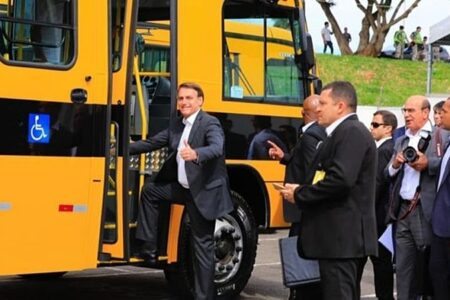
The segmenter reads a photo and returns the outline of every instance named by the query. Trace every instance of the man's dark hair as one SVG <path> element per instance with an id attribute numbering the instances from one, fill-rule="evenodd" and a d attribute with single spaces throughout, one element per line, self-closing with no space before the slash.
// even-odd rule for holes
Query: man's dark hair
<path id="1" fill-rule="evenodd" d="M 434 112 L 442 110 L 442 108 L 445 102 L 445 100 L 441 100 L 443 101 L 440 101 L 433 106 L 433 110 L 436 111 Z"/>
<path id="2" fill-rule="evenodd" d="M 350 82 L 346 81 L 335 81 L 328 84 L 323 87 L 322 91 L 327 90 L 331 90 L 330 94 L 331 98 L 335 101 L 339 99 L 347 103 L 348 107 L 354 112 L 356 112 L 357 104 L 357 98 L 356 91 L 354 87 Z"/>
<path id="3" fill-rule="evenodd" d="M 329 22 L 325 22 L 324 25 L 329 25 Z"/>
<path id="4" fill-rule="evenodd" d="M 384 125 L 391 126 L 392 128 L 391 135 L 397 127 L 397 119 L 395 115 L 391 112 L 386 110 L 377 110 L 373 115 L 373 116 L 380 115 L 382 116 L 383 122 Z"/>
<path id="5" fill-rule="evenodd" d="M 185 83 L 181 83 L 178 88 L 178 92 L 180 89 L 181 88 L 186 88 L 193 89 L 197 92 L 198 96 L 204 99 L 204 93 L 200 85 L 196 83 L 192 82 L 183 82 Z"/>
<path id="6" fill-rule="evenodd" d="M 401 24 L 399 28 L 401 29 L 399 30 L 401 30 L 405 29 L 404 28 L 403 24 L 402 26 Z"/>

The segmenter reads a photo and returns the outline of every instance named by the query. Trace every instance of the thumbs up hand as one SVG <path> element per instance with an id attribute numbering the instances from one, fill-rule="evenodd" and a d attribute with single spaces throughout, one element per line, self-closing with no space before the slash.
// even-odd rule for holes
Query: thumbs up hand
<path id="1" fill-rule="evenodd" d="M 197 160 L 198 156 L 196 151 L 193 149 L 191 147 L 186 140 L 183 141 L 184 145 L 184 148 L 181 148 L 179 151 L 181 158 L 186 161 L 190 161 Z"/>

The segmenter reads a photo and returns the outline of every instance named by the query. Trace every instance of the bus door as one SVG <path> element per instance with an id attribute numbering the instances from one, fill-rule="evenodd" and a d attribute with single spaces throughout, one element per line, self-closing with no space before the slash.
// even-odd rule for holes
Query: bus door
<path id="1" fill-rule="evenodd" d="M 134 204 L 137 204 L 137 191 L 128 189 L 128 156 L 127 152 L 129 140 L 129 108 L 130 102 L 134 102 L 131 98 L 131 89 L 133 78 L 133 64 L 135 53 L 135 46 L 134 41 L 137 5 L 137 1 L 127 0 L 111 0 L 111 25 L 110 29 L 112 64 L 112 98 L 110 132 L 110 146 L 113 150 L 108 165 L 107 193 L 104 204 L 104 219 L 102 237 L 102 254 L 99 260 L 108 262 L 112 261 L 121 262 L 128 260 L 130 253 L 130 228 L 135 228 L 136 224 L 133 215 Z M 133 165 L 134 157 L 129 164 Z"/>
<path id="2" fill-rule="evenodd" d="M 100 229 L 105 182 L 107 147 L 109 142 L 110 64 L 110 55 L 108 37 L 109 1 L 43 0 L 6 0 L 0 11 L 0 124 L 1 131 L 0 154 L 0 275 L 61 272 L 96 267 L 98 258 Z"/>

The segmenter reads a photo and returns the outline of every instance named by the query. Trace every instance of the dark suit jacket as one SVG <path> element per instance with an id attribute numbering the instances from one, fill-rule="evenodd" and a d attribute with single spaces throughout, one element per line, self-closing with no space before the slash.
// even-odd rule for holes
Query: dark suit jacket
<path id="1" fill-rule="evenodd" d="M 390 188 L 390 183 L 389 179 L 385 177 L 385 169 L 389 162 L 392 156 L 394 149 L 394 142 L 392 138 L 382 143 L 377 149 L 378 164 L 377 167 L 376 188 L 375 199 L 375 207 L 377 224 L 378 232 L 378 237 L 382 234 L 385 228 L 385 222 L 388 211 L 389 199 L 390 193 L 389 186 Z"/>
<path id="2" fill-rule="evenodd" d="M 326 174 L 324 179 L 315 184 L 308 184 L 297 188 L 294 195 L 296 202 L 302 210 L 302 218 L 300 222 L 299 254 L 303 257 L 308 258 L 331 259 L 354 258 L 377 254 L 377 239 L 375 213 L 375 195 L 376 167 L 377 163 L 375 142 L 367 129 L 359 120 L 355 114 L 345 119 L 321 145 L 318 155 L 314 159 L 313 165 L 315 170 L 323 170 Z M 312 182 L 312 172 L 306 182 Z"/>
<path id="3" fill-rule="evenodd" d="M 431 220 L 431 216 L 435 198 L 435 185 L 436 175 L 438 171 L 441 158 L 438 155 L 435 132 L 431 132 L 431 140 L 425 152 L 428 160 L 428 166 L 420 175 L 420 185 L 421 189 L 420 196 L 420 204 L 417 208 L 422 210 L 425 218 L 429 223 Z M 395 216 L 398 217 L 400 206 L 400 196 L 399 194 L 404 174 L 404 166 L 392 177 L 389 176 L 388 168 L 392 163 L 397 153 L 404 150 L 408 145 L 409 139 L 405 134 L 395 141 L 394 152 L 390 162 L 385 169 L 385 174 L 390 178 L 393 183 L 392 190 L 392 196 L 389 210 L 390 209 Z M 448 131 L 443 130 L 440 132 L 441 136 L 441 141 L 448 141 Z M 388 221 L 391 221 L 388 215 Z"/>
<path id="4" fill-rule="evenodd" d="M 280 162 L 286 165 L 285 178 L 285 183 L 295 183 L 302 184 L 306 183 L 306 175 L 313 170 L 311 170 L 311 164 L 317 148 L 318 143 L 326 138 L 326 134 L 324 128 L 320 126 L 315 122 L 302 134 L 301 134 L 295 146 L 290 153 L 286 153 Z M 283 211 L 285 220 L 289 222 L 300 222 L 300 211 L 296 205 L 283 199 Z"/>
<path id="5" fill-rule="evenodd" d="M 193 125 L 188 139 L 188 143 L 198 154 L 198 162 L 188 161 L 185 163 L 185 167 L 191 193 L 195 203 L 201 214 L 208 220 L 213 220 L 218 218 L 233 210 L 233 206 L 229 190 L 229 185 L 224 155 L 224 134 L 218 119 L 202 111 L 200 111 Z M 164 130 L 152 137 L 146 140 L 139 141 L 130 145 L 130 153 L 134 154 L 148 152 L 159 149 L 168 146 L 168 156 L 160 171 L 155 178 L 156 182 L 177 182 L 177 160 L 176 162 L 177 149 L 184 127 L 182 122 L 182 118 L 178 118 L 171 123 L 169 128 Z"/>
<path id="6" fill-rule="evenodd" d="M 437 183 L 438 183 L 440 171 L 441 168 L 446 168 L 444 172 L 441 184 L 438 190 L 437 189 L 436 197 L 432 214 L 432 225 L 433 233 L 438 236 L 444 238 L 450 238 L 450 159 L 449 159 L 446 166 L 441 164 L 438 172 L 437 179 Z"/>

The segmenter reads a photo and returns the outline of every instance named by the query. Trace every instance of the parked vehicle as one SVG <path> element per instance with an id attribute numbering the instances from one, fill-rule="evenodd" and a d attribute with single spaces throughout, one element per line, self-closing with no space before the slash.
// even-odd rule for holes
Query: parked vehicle
<path id="1" fill-rule="evenodd" d="M 386 48 L 382 51 L 378 57 L 391 58 L 395 58 L 395 47 L 392 45 Z M 448 52 L 444 47 L 440 46 L 439 47 L 439 53 L 440 61 L 450 62 L 450 56 Z M 404 54 L 403 52 L 404 59 L 409 59 L 409 61 L 412 57 L 412 48 L 413 47 L 409 46 L 404 48 Z"/>

